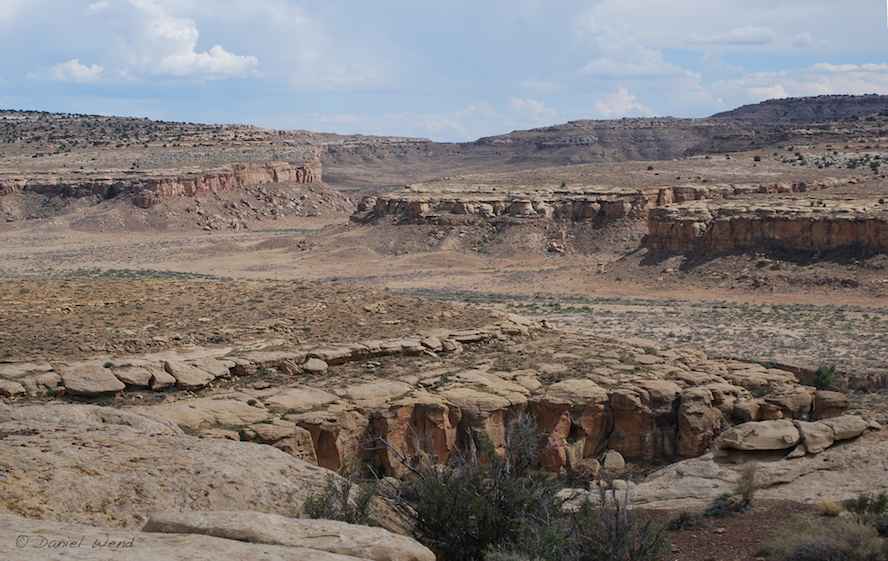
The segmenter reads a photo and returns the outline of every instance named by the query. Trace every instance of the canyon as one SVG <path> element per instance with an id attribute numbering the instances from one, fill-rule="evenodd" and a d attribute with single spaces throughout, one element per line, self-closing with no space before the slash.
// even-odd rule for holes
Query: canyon
<path id="1" fill-rule="evenodd" d="M 383 495 L 369 501 L 376 527 L 309 518 L 311 502 L 328 486 L 353 481 L 402 489 L 418 476 L 472 463 L 491 465 L 518 450 L 517 426 L 531 433 L 530 473 L 555 485 L 568 510 L 623 491 L 634 512 L 659 520 L 701 512 L 738 487 L 750 465 L 757 469 L 755 509 L 685 533 L 724 539 L 714 530 L 737 522 L 753 533 L 784 525 L 784 513 L 888 490 L 884 353 L 888 352 L 888 210 L 883 165 L 888 103 L 882 95 L 777 100 L 699 119 L 649 118 L 575 121 L 452 144 L 398 136 L 381 137 L 24 111 L 0 111 L 0 556 L 16 556 L 16 536 L 100 534 L 139 546 L 104 558 L 243 558 L 333 561 L 433 561 L 435 554 Z M 676 546 L 674 559 L 698 561 Z"/>

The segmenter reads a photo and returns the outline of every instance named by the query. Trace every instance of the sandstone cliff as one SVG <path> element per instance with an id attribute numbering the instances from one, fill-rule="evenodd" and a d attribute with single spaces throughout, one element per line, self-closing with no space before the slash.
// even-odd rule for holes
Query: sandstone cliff
<path id="1" fill-rule="evenodd" d="M 35 194 L 53 198 L 68 199 L 91 197 L 103 200 L 129 196 L 136 206 L 148 208 L 164 199 L 230 191 L 259 185 L 289 182 L 307 184 L 321 181 L 321 169 L 319 161 L 296 167 L 288 162 L 272 162 L 258 163 L 238 163 L 211 170 L 157 170 L 149 172 L 129 171 L 113 171 L 103 174 L 80 174 L 75 172 L 45 173 L 26 176 L 0 173 L 0 196 L 16 194 Z"/>
<path id="2" fill-rule="evenodd" d="M 723 203 L 714 205 L 700 202 L 655 209 L 648 216 L 649 233 L 646 244 L 655 251 L 721 253 L 754 249 L 775 249 L 791 251 L 816 252 L 856 248 L 871 252 L 888 252 L 888 206 L 879 201 L 789 201 L 766 206 L 753 203 Z"/>

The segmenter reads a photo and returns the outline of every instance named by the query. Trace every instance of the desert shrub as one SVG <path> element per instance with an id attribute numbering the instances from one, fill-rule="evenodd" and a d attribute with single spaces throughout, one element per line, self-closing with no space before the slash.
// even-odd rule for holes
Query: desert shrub
<path id="1" fill-rule="evenodd" d="M 703 514 L 708 517 L 720 517 L 748 511 L 751 507 L 758 487 L 756 482 L 757 464 L 747 464 L 743 469 L 732 493 L 724 493 L 715 498 L 706 509 Z"/>
<path id="2" fill-rule="evenodd" d="M 361 483 L 357 482 L 357 476 L 353 474 L 347 477 L 343 477 L 331 474 L 326 481 L 325 487 L 318 493 L 307 498 L 303 507 L 304 513 L 308 518 L 333 520 L 362 525 L 374 525 L 371 509 L 372 502 L 378 491 L 376 481 L 370 481 Z"/>
<path id="3" fill-rule="evenodd" d="M 628 506 L 628 489 L 624 495 L 612 489 L 602 488 L 597 501 L 585 501 L 576 512 L 570 514 L 556 513 L 555 517 L 548 519 L 528 519 L 515 540 L 500 546 L 487 554 L 484 561 L 656 561 L 662 558 L 668 545 L 664 528 L 649 520 L 641 520 Z"/>
<path id="4" fill-rule="evenodd" d="M 511 420 L 507 426 L 506 440 L 507 462 L 506 468 L 513 476 L 520 477 L 526 476 L 536 463 L 538 458 L 540 437 L 537 427 L 537 422 L 531 415 L 521 414 Z"/>
<path id="5" fill-rule="evenodd" d="M 683 511 L 671 518 L 667 526 L 668 530 L 675 531 L 702 527 L 704 523 L 703 516 L 700 514 Z"/>
<path id="6" fill-rule="evenodd" d="M 749 505 L 745 504 L 742 498 L 738 495 L 730 493 L 723 493 L 715 498 L 706 508 L 703 515 L 707 517 L 721 517 L 747 511 Z"/>
<path id="7" fill-rule="evenodd" d="M 610 499 L 603 493 L 597 506 L 587 501 L 573 519 L 573 530 L 576 555 L 572 558 L 578 561 L 655 561 L 662 558 L 668 545 L 664 529 L 650 520 L 643 521 L 628 507 L 629 497 L 627 488 L 625 496 L 619 499 L 615 493 Z M 549 561 L 557 561 L 562 558 L 554 557 Z"/>
<path id="8" fill-rule="evenodd" d="M 871 526 L 875 529 L 880 536 L 884 537 L 888 537 L 888 494 L 883 492 L 877 495 L 865 494 L 860 495 L 852 499 L 847 500 L 843 503 L 846 510 L 854 515 L 854 517 L 858 523 Z"/>
<path id="9" fill-rule="evenodd" d="M 741 475 L 736 484 L 735 490 L 735 494 L 741 498 L 744 506 L 749 507 L 753 503 L 755 494 L 758 488 L 756 480 L 758 465 L 753 462 L 744 466 L 741 471 Z"/>
<path id="10" fill-rule="evenodd" d="M 519 477 L 512 475 L 508 463 L 494 457 L 486 464 L 473 460 L 446 467 L 434 466 L 422 471 L 419 476 L 402 486 L 398 503 L 412 521 L 416 537 L 447 561 L 474 561 L 482 559 L 485 551 L 498 544 L 513 541 L 524 531 L 528 520 L 550 520 L 560 511 L 561 506 L 554 483 L 550 478 L 534 475 Z"/>
<path id="11" fill-rule="evenodd" d="M 835 375 L 836 371 L 834 366 L 820 366 L 815 373 L 814 386 L 818 389 L 824 390 L 832 387 L 835 381 Z"/>
<path id="12" fill-rule="evenodd" d="M 838 517 L 844 510 L 843 506 L 839 503 L 834 501 L 825 500 L 819 502 L 817 505 L 817 510 L 821 515 L 829 517 Z"/>
<path id="13" fill-rule="evenodd" d="M 774 561 L 884 561 L 888 552 L 885 540 L 881 539 L 874 528 L 849 519 L 837 518 L 826 521 L 806 517 L 797 519 L 787 527 L 782 529 L 765 543 L 760 553 L 768 559 Z"/>

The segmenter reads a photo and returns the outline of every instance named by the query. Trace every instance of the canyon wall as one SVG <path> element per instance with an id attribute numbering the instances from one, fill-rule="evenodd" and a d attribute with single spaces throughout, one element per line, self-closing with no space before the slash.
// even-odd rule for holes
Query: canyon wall
<path id="1" fill-rule="evenodd" d="M 298 166 L 285 162 L 264 162 L 259 163 L 238 163 L 211 170 L 191 171 L 161 170 L 149 172 L 112 172 L 103 175 L 93 174 L 45 174 L 28 177 L 16 176 L 0 176 L 0 196 L 21 193 L 26 194 L 30 193 L 48 197 L 71 198 L 96 197 L 103 200 L 129 195 L 134 205 L 147 209 L 165 199 L 236 190 L 257 185 L 288 182 L 307 184 L 321 181 L 321 162 L 313 162 Z"/>
<path id="2" fill-rule="evenodd" d="M 691 252 L 718 253 L 756 249 L 775 249 L 791 251 L 814 252 L 855 248 L 872 252 L 888 252 L 888 205 L 874 201 L 867 203 L 804 201 L 794 201 L 768 207 L 737 203 L 713 205 L 698 203 L 653 209 L 648 216 L 648 247 L 657 251 L 687 253 Z"/>
<path id="3" fill-rule="evenodd" d="M 604 223 L 621 219 L 645 219 L 651 209 L 692 201 L 715 199 L 729 199 L 749 194 L 796 193 L 830 188 L 858 181 L 854 178 L 825 178 L 815 182 L 790 182 L 731 184 L 687 184 L 629 189 L 614 187 L 577 187 L 570 189 L 538 189 L 502 191 L 492 187 L 474 186 L 470 189 L 441 187 L 437 191 L 422 185 L 409 186 L 397 193 L 365 197 L 360 203 L 351 220 L 361 223 L 373 223 L 388 221 L 407 224 L 444 223 L 458 217 L 476 217 L 480 219 L 493 219 L 501 217 Z"/>

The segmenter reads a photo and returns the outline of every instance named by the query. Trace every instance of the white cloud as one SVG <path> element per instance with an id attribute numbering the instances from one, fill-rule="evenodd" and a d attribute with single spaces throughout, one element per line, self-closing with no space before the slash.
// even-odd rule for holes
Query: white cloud
<path id="1" fill-rule="evenodd" d="M 755 101 L 778 97 L 792 97 L 834 94 L 854 94 L 858 95 L 870 93 L 888 94 L 888 64 L 833 64 L 824 62 L 811 65 L 806 68 L 773 72 L 765 72 L 749 73 L 737 79 L 717 82 L 713 85 L 713 89 L 718 91 L 724 96 L 738 102 Z"/>
<path id="2" fill-rule="evenodd" d="M 771 44 L 776 40 L 777 34 L 771 29 L 767 27 L 746 26 L 732 29 L 726 32 L 703 36 L 699 35 L 692 37 L 692 42 L 703 44 L 735 46 L 759 46 Z"/>
<path id="3" fill-rule="evenodd" d="M 96 82 L 102 78 L 104 70 L 102 66 L 95 64 L 89 66 L 81 64 L 79 60 L 75 58 L 55 65 L 50 70 L 50 75 L 54 80 L 66 82 L 85 83 Z"/>
<path id="4" fill-rule="evenodd" d="M 556 110 L 547 106 L 542 102 L 534 99 L 526 98 L 510 98 L 510 109 L 530 122 L 538 124 L 552 124 L 557 117 L 558 113 Z"/>
<path id="5" fill-rule="evenodd" d="M 136 35 L 126 41 L 130 58 L 145 73 L 183 77 L 212 78 L 234 77 L 248 75 L 258 67 L 259 61 L 255 56 L 235 55 L 218 44 L 205 51 L 197 51 L 200 33 L 194 20 L 171 15 L 163 4 L 155 0 L 129 0 L 129 4 L 138 11 L 139 19 Z"/>
<path id="6" fill-rule="evenodd" d="M 625 87 L 621 87 L 611 93 L 605 96 L 595 103 L 594 108 L 595 112 L 599 115 L 607 118 L 611 118 L 629 116 L 648 116 L 653 115 L 653 112 Z"/>

